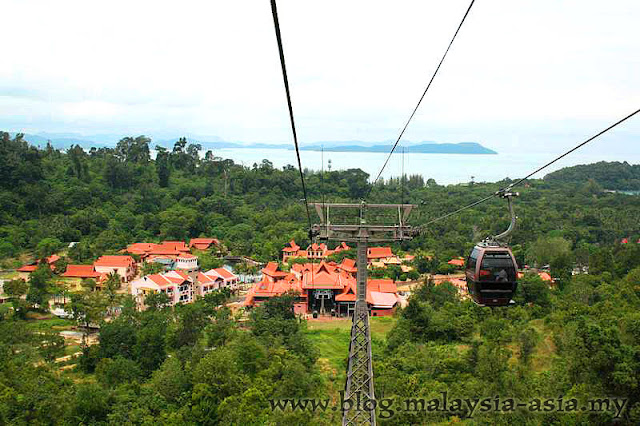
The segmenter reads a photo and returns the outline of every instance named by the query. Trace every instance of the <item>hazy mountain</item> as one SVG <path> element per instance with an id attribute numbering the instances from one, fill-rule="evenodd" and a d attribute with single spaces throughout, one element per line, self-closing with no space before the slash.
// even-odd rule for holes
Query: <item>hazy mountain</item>
<path id="1" fill-rule="evenodd" d="M 497 152 L 474 142 L 463 142 L 458 144 L 446 143 L 420 143 L 407 147 L 409 152 L 414 153 L 436 153 L 459 154 L 497 154 Z M 351 145 L 335 146 L 329 147 L 325 146 L 324 150 L 330 152 L 388 152 L 392 149 L 392 144 L 386 145 L 374 145 L 370 146 L 356 145 Z M 316 146 L 309 146 L 301 148 L 303 150 L 321 150 Z"/>
<path id="2" fill-rule="evenodd" d="M 66 149 L 74 145 L 79 145 L 86 149 L 93 147 L 113 147 L 126 135 L 112 134 L 84 135 L 73 133 L 56 133 L 40 132 L 36 134 L 25 134 L 25 139 L 32 144 L 44 147 L 49 141 L 56 149 Z M 447 143 L 438 143 L 430 141 L 416 142 L 403 141 L 403 145 L 412 153 L 489 154 L 496 154 L 496 152 L 475 142 Z M 354 141 L 322 141 L 310 143 L 302 146 L 300 150 L 317 151 L 323 149 L 328 152 L 389 152 L 392 146 L 393 141 L 373 142 Z M 201 144 L 204 150 L 229 149 L 294 149 L 293 143 L 272 144 L 233 142 L 226 141 L 216 135 L 186 135 L 188 142 Z M 152 147 L 161 146 L 171 149 L 180 136 L 164 135 L 149 135 L 152 140 Z"/>

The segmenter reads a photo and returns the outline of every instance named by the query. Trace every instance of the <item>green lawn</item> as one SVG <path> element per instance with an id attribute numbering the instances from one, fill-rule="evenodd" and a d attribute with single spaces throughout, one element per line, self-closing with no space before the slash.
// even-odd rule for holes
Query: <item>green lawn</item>
<path id="1" fill-rule="evenodd" d="M 319 352 L 319 359 L 318 363 L 325 374 L 330 380 L 336 383 L 337 388 L 341 389 L 344 384 L 348 355 L 351 326 L 351 319 L 324 321 L 316 321 L 310 320 L 307 324 L 307 329 L 305 333 L 315 345 Z M 388 331 L 392 328 L 396 321 L 394 317 L 371 317 L 371 322 L 372 344 L 372 351 L 375 353 L 383 350 L 383 345 Z"/>
<path id="2" fill-rule="evenodd" d="M 27 322 L 27 327 L 33 330 L 42 330 L 60 331 L 69 329 L 76 324 L 73 320 L 52 317 L 52 318 L 37 320 L 39 319 L 32 319 Z"/>

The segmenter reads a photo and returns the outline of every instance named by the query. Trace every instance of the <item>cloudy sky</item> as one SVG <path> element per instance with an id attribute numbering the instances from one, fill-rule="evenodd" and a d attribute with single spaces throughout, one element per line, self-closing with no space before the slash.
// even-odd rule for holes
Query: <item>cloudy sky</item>
<path id="1" fill-rule="evenodd" d="M 69 1 L 3 0 L 0 4 L 0 39 L 4 41 L 0 66 L 0 129 L 11 131 L 134 134 L 173 136 L 182 134 L 216 136 L 229 141 L 289 143 L 291 139 L 269 0 L 205 1 Z M 636 0 L 477 0 L 447 59 L 407 133 L 406 140 L 448 142 L 477 141 L 497 150 L 558 149 L 573 145 L 640 107 L 640 3 Z M 467 6 L 468 0 L 334 1 L 278 0 L 278 6 L 300 142 L 360 140 L 379 141 L 395 139 L 429 79 Z M 607 137 L 607 142 L 594 149 L 640 150 L 637 141 L 640 136 L 640 115 Z"/>

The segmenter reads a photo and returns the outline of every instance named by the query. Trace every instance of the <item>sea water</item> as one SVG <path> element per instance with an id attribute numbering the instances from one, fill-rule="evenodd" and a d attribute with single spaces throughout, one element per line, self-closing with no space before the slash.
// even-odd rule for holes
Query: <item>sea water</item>
<path id="1" fill-rule="evenodd" d="M 514 179 L 525 176 L 558 156 L 561 152 L 503 152 L 491 155 L 463 154 L 432 154 L 408 152 L 404 154 L 404 172 L 408 175 L 421 174 L 425 180 L 432 178 L 439 184 L 454 184 L 468 182 L 472 179 L 476 182 L 493 182 L 508 178 Z M 370 175 L 370 180 L 376 177 L 387 156 L 387 153 L 355 152 L 335 152 L 301 151 L 302 164 L 305 169 L 320 170 L 324 161 L 324 170 L 327 171 L 329 160 L 331 161 L 331 170 L 343 170 L 353 168 L 361 169 Z M 274 167 L 281 168 L 287 165 L 297 166 L 295 151 L 284 149 L 225 148 L 213 150 L 216 156 L 231 159 L 238 163 L 248 167 L 261 163 L 264 158 L 270 161 Z M 541 178 L 546 174 L 564 167 L 601 161 L 626 161 L 632 164 L 640 164 L 640 152 L 617 153 L 608 151 L 600 146 L 599 150 L 590 149 L 575 152 L 553 164 L 532 178 Z M 402 153 L 394 153 L 381 177 L 386 178 L 400 176 L 402 172 Z"/>

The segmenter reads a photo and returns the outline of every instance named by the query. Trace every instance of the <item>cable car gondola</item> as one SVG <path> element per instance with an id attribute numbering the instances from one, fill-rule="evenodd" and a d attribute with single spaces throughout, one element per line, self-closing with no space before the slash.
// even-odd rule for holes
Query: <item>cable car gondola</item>
<path id="1" fill-rule="evenodd" d="M 508 199 L 511 222 L 509 228 L 501 234 L 486 239 L 476 245 L 467 259 L 465 270 L 468 291 L 475 303 L 481 306 L 507 306 L 514 303 L 512 299 L 517 287 L 517 264 L 512 252 L 508 245 L 500 241 L 509 236 L 515 227 L 516 217 L 513 210 L 512 197 L 520 195 L 517 193 L 506 193 L 501 196 Z"/>

